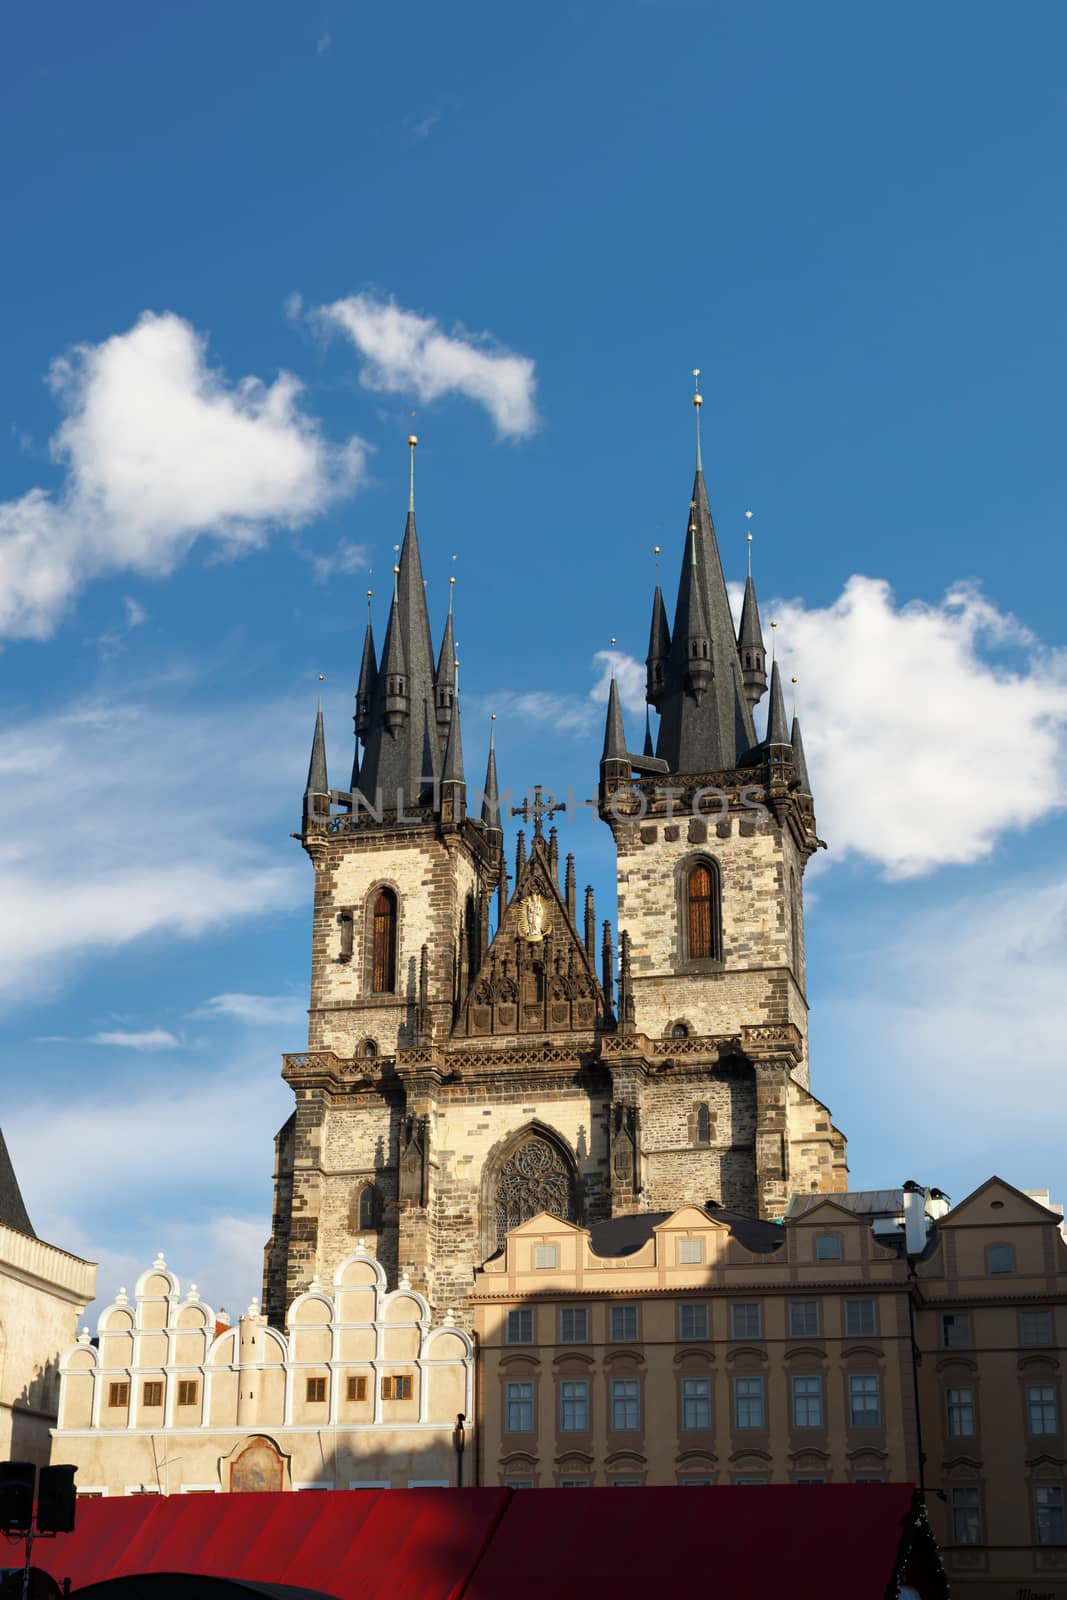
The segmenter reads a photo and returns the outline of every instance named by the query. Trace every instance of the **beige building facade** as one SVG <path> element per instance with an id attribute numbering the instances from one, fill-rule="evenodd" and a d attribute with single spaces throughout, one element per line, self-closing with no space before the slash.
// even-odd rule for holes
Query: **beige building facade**
<path id="1" fill-rule="evenodd" d="M 519 1487 L 924 1481 L 931 1524 L 945 1557 L 953 1594 L 964 1600 L 1017 1600 L 1021 1591 L 1067 1600 L 1063 1354 L 1067 1338 L 1067 1253 L 1057 1213 L 996 1178 L 954 1208 L 922 1194 L 810 1196 L 777 1226 L 728 1212 L 689 1207 L 579 1228 L 542 1214 L 508 1233 L 505 1251 L 479 1271 L 473 1303 L 479 1365 L 478 1404 L 481 1482 Z"/>
<path id="2" fill-rule="evenodd" d="M 454 1433 L 458 1415 L 473 1419 L 473 1352 L 470 1337 L 447 1316 L 432 1329 L 428 1305 L 407 1283 L 389 1293 L 382 1268 L 360 1245 L 338 1266 L 328 1287 L 316 1282 L 290 1306 L 285 1332 L 270 1327 L 255 1302 L 234 1327 L 219 1322 L 193 1286 L 185 1293 L 161 1256 L 139 1278 L 132 1301 L 123 1289 L 99 1317 L 95 1342 L 86 1330 L 63 1357 L 54 1459 L 77 1464 L 80 1495 L 116 1495 L 455 1485 L 457 1473 Z"/>
<path id="3" fill-rule="evenodd" d="M 60 1356 L 77 1333 L 78 1319 L 95 1294 L 96 1266 L 35 1237 L 3 1139 L 0 1133 L 0 1458 L 48 1463 L 52 1429 L 56 1421 L 60 1386 Z"/>

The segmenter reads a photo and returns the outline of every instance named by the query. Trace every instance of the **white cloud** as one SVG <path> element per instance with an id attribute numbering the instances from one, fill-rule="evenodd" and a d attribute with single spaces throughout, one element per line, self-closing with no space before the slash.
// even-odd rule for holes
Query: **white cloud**
<path id="1" fill-rule="evenodd" d="M 52 441 L 52 455 L 64 468 L 64 483 L 56 495 L 39 488 L 0 506 L 0 636 L 46 638 L 78 590 L 94 576 L 121 569 L 159 577 L 172 571 L 199 536 L 211 536 L 232 551 L 259 544 L 273 525 L 300 526 L 360 481 L 366 448 L 356 437 L 340 448 L 325 441 L 318 424 L 301 410 L 299 381 L 283 372 L 269 385 L 251 376 L 232 384 L 208 364 L 205 340 L 190 324 L 172 313 L 144 314 L 133 328 L 93 346 L 85 345 L 53 363 L 48 380 L 66 416 Z"/>
<path id="2" fill-rule="evenodd" d="M 764 611 L 778 621 L 777 648 L 788 694 L 790 677 L 797 675 L 805 750 L 814 788 L 820 833 L 829 843 L 832 861 L 854 852 L 880 864 L 892 878 L 915 877 L 943 865 L 971 863 L 989 857 L 1000 834 L 1040 820 L 1067 802 L 1067 652 L 1047 650 L 1011 616 L 1000 612 L 972 586 L 957 585 L 938 603 L 897 603 L 886 581 L 854 575 L 832 606 L 809 609 L 800 600 L 774 601 Z M 613 666 L 625 705 L 635 711 L 643 701 L 644 664 L 606 650 L 597 654 L 600 676 L 592 696 L 603 699 Z"/>
<path id="3" fill-rule="evenodd" d="M 127 627 L 131 629 L 141 626 L 148 620 L 148 613 L 146 609 L 136 598 L 129 596 L 124 596 L 124 606 L 126 611 Z"/>
<path id="4" fill-rule="evenodd" d="M 342 539 L 330 555 L 310 553 L 309 557 L 315 581 L 321 583 L 338 574 L 349 574 L 368 570 L 370 563 L 370 556 L 367 546 Z"/>
<path id="5" fill-rule="evenodd" d="M 623 708 L 639 716 L 643 725 L 646 706 L 646 669 L 644 664 L 616 649 L 596 651 L 594 662 L 600 671 L 600 675 L 590 694 L 591 699 L 599 705 L 606 705 L 609 695 L 611 677 L 615 676 Z M 627 729 L 631 748 L 635 748 L 633 732 Z"/>
<path id="6" fill-rule="evenodd" d="M 181 707 L 153 706 L 98 695 L 74 702 L 39 719 L 9 723 L 0 730 L 0 1003 L 9 1008 L 68 983 L 75 962 L 156 934 L 192 937 L 245 918 L 296 906 L 307 894 L 307 883 L 296 856 L 282 854 L 287 819 L 298 814 L 301 773 L 309 740 L 307 706 L 288 702 Z M 43 791 L 62 792 L 61 810 L 38 803 Z M 261 844 L 257 831 L 269 825 L 274 837 Z M 181 751 L 181 760 L 160 760 L 161 751 Z"/>
<path id="7" fill-rule="evenodd" d="M 450 393 L 460 393 L 486 407 L 502 437 L 522 439 L 537 428 L 535 364 L 532 359 L 498 348 L 488 335 L 471 335 L 462 329 L 447 335 L 433 319 L 366 294 L 357 294 L 317 308 L 310 314 L 323 328 L 344 332 L 366 360 L 359 379 L 367 389 L 385 393 L 412 392 L 427 403 Z"/>
<path id="8" fill-rule="evenodd" d="M 92 1036 L 90 1042 L 97 1045 L 148 1052 L 178 1048 L 179 1041 L 173 1033 L 161 1028 L 155 1028 L 150 1030 L 136 1031 L 116 1030 L 98 1032 Z"/>
<path id="9" fill-rule="evenodd" d="M 225 993 L 210 998 L 198 1009 L 197 1016 L 232 1019 L 253 1026 L 270 1026 L 302 1023 L 306 1022 L 307 1008 L 304 999 L 294 996 L 271 996 L 243 993 Z"/>
<path id="10" fill-rule="evenodd" d="M 1040 877 L 1015 877 L 901 919 L 887 903 L 860 926 L 846 919 L 839 934 L 836 969 L 840 989 L 815 1007 L 817 1039 L 832 1038 L 841 1069 L 842 1088 L 827 1091 L 844 1125 L 884 1163 L 886 1147 L 895 1150 L 895 1182 L 914 1166 L 925 1166 L 925 1181 L 947 1187 L 958 1200 L 970 1186 L 1004 1165 L 1005 1152 L 1014 1152 L 1008 1180 L 1028 1187 L 1054 1183 L 1062 1165 L 1062 1131 L 1067 1113 L 1062 1044 L 1064 973 L 1067 969 L 1067 872 L 1062 867 Z M 856 1094 L 857 1109 L 846 1116 L 841 1093 Z M 871 1136 L 855 1125 L 861 1105 L 863 1120 L 879 1131 Z M 862 1063 L 862 1090 L 856 1087 L 856 1063 Z"/>

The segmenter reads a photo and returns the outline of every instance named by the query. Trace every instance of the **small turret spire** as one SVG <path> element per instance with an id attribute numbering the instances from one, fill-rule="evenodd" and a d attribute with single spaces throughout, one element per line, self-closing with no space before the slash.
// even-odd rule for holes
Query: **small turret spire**
<path id="1" fill-rule="evenodd" d="M 698 705 L 711 683 L 714 673 L 711 638 L 706 617 L 697 562 L 697 528 L 695 518 L 689 527 L 686 556 L 680 584 L 676 626 L 676 640 L 684 650 L 684 670 L 688 684 Z"/>
<path id="2" fill-rule="evenodd" d="M 616 678 L 613 674 L 611 678 L 605 728 L 605 734 L 602 757 L 602 761 L 615 760 L 627 761 L 626 739 Z"/>
<path id="3" fill-rule="evenodd" d="M 812 792 L 798 717 L 794 713 L 790 742 L 792 746 L 797 792 L 802 796 L 811 798 Z"/>
<path id="4" fill-rule="evenodd" d="M 754 582 L 751 570 L 751 547 L 752 535 L 750 531 L 746 534 L 748 554 L 748 569 L 738 634 L 738 653 L 740 657 L 745 698 L 751 710 L 759 702 L 767 688 L 766 665 L 766 654 Z"/>
<path id="5" fill-rule="evenodd" d="M 443 820 L 456 822 L 461 821 L 465 814 L 466 788 L 463 763 L 460 712 L 458 697 L 453 707 L 445 753 L 441 784 L 442 799 L 441 812 Z"/>
<path id="6" fill-rule="evenodd" d="M 655 753 L 651 730 L 649 710 L 646 705 L 645 718 L 645 732 L 643 750 L 643 755 L 647 758 L 653 758 Z"/>
<path id="7" fill-rule="evenodd" d="M 395 591 L 397 568 L 394 568 L 394 595 L 383 653 L 381 672 L 385 685 L 384 708 L 384 721 L 387 731 L 394 735 L 407 719 L 409 711 L 406 665 L 398 596 Z"/>
<path id="8" fill-rule="evenodd" d="M 771 746 L 789 746 L 790 739 L 779 665 L 776 660 L 772 664 L 766 745 Z"/>
<path id="9" fill-rule="evenodd" d="M 661 588 L 657 582 L 654 595 L 648 653 L 646 660 L 646 698 L 649 704 L 659 707 L 666 692 L 671 649 L 671 636 Z"/>
<path id="10" fill-rule="evenodd" d="M 488 832 L 501 834 L 500 809 L 497 769 L 495 753 L 495 726 L 496 714 L 492 713 L 491 728 L 488 759 L 481 811 L 481 819 Z"/>
<path id="11" fill-rule="evenodd" d="M 330 796 L 327 767 L 322 706 L 320 701 L 317 709 L 303 809 L 305 831 L 311 818 L 328 818 L 330 811 Z"/>
<path id="12" fill-rule="evenodd" d="M 452 591 L 450 587 L 450 603 L 435 675 L 434 695 L 435 715 L 442 747 L 447 743 L 449 727 L 453 712 L 453 706 L 458 690 L 456 663 L 456 650 L 451 602 Z"/>

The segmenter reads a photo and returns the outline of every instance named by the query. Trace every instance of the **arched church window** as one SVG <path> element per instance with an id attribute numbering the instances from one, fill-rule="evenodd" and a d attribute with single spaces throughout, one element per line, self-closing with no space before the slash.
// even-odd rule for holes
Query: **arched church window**
<path id="1" fill-rule="evenodd" d="M 392 993 L 395 989 L 396 961 L 397 901 L 392 889 L 384 888 L 379 892 L 374 906 L 372 938 L 373 942 L 372 975 L 371 989 L 373 993 Z"/>
<path id="2" fill-rule="evenodd" d="M 706 1145 L 710 1143 L 710 1115 L 707 1104 L 702 1104 L 697 1107 L 696 1124 L 696 1142 L 700 1145 Z"/>
<path id="3" fill-rule="evenodd" d="M 494 1203 L 495 1247 L 502 1248 L 508 1231 L 542 1212 L 572 1222 L 577 1221 L 574 1174 L 562 1151 L 548 1139 L 534 1132 L 513 1149 L 500 1166 L 496 1179 Z"/>
<path id="4" fill-rule="evenodd" d="M 349 1221 L 350 1233 L 361 1234 L 376 1232 L 380 1228 L 382 1211 L 382 1200 L 380 1192 L 374 1183 L 364 1183 L 353 1197 Z"/>
<path id="5" fill-rule="evenodd" d="M 721 959 L 721 902 L 718 867 L 712 862 L 699 862 L 689 871 L 686 883 L 686 906 L 688 945 L 689 960 Z"/>
<path id="6" fill-rule="evenodd" d="M 684 1023 L 679 1022 L 674 1024 L 671 1028 L 670 1033 L 671 1037 L 677 1039 L 685 1039 L 689 1037 L 689 1031 L 688 1026 Z"/>
<path id="7" fill-rule="evenodd" d="M 368 1039 L 363 1042 L 360 1051 L 361 1056 L 365 1059 L 373 1059 L 377 1057 L 378 1051 L 376 1042 L 372 1039 Z"/>

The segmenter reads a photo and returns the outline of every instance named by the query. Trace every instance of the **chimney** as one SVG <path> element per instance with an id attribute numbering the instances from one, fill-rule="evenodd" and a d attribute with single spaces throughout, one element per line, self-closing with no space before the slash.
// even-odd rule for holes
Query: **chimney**
<path id="1" fill-rule="evenodd" d="M 925 1247 L 927 1236 L 926 1201 L 926 1191 L 910 1180 L 903 1188 L 903 1203 L 906 1252 L 909 1257 L 919 1256 Z"/>

